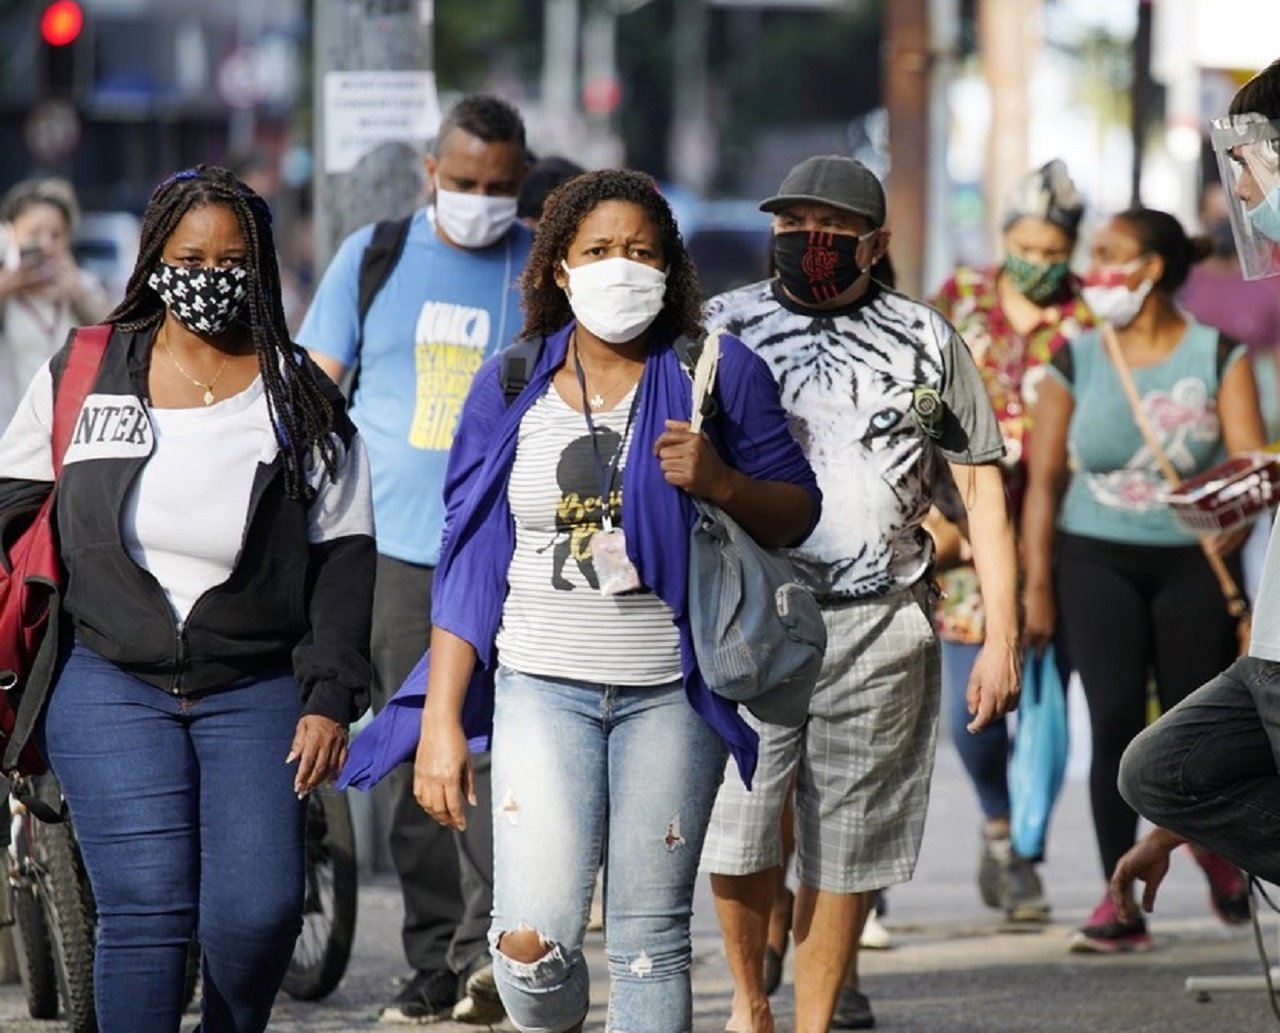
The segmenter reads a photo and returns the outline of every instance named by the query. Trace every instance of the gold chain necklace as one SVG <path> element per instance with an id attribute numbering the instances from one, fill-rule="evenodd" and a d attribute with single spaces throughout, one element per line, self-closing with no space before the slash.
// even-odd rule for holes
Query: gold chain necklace
<path id="1" fill-rule="evenodd" d="M 213 405 L 215 400 L 214 387 L 229 363 L 230 355 L 226 355 L 215 376 L 207 383 L 199 380 L 191 375 L 181 364 L 169 345 L 166 337 L 160 336 L 160 342 L 174 366 L 180 374 L 195 386 L 203 389 L 202 399 L 205 406 Z"/>

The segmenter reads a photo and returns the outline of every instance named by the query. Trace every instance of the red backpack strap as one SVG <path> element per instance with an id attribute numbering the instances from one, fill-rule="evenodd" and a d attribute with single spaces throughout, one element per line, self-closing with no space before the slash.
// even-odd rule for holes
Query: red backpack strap
<path id="1" fill-rule="evenodd" d="M 55 397 L 52 436 L 53 467 L 55 479 L 60 475 L 64 457 L 70 445 L 80 411 L 96 380 L 113 327 L 108 324 L 77 328 L 70 346 L 68 358 Z"/>

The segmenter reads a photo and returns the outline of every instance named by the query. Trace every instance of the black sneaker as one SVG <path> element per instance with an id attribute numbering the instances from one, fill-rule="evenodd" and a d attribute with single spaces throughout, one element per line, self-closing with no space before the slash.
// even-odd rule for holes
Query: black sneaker
<path id="1" fill-rule="evenodd" d="M 448 969 L 432 971 L 417 970 L 389 1005 L 384 1007 L 379 1016 L 379 1022 L 391 1024 L 422 1024 L 450 1017 L 457 998 L 457 976 Z"/>
<path id="2" fill-rule="evenodd" d="M 833 1029 L 869 1029 L 875 1027 L 875 1020 L 868 997 L 858 990 L 843 987 L 829 1025 Z"/>

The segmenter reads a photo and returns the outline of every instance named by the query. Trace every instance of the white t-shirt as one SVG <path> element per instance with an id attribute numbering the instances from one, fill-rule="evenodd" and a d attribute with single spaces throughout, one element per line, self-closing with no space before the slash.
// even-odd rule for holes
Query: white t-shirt
<path id="1" fill-rule="evenodd" d="M 172 409 L 149 407 L 155 442 L 153 453 L 129 489 L 122 518 L 122 540 L 133 560 L 156 577 L 180 621 L 185 621 L 195 601 L 205 592 L 229 578 L 242 545 L 252 485 L 259 463 L 270 459 L 277 449 L 271 427 L 264 388 L 260 377 L 247 390 L 207 407 Z"/>
<path id="2" fill-rule="evenodd" d="M 515 525 L 515 550 L 508 576 L 509 588 L 497 641 L 500 663 L 522 673 L 612 685 L 651 686 L 669 683 L 681 676 L 679 639 L 670 608 L 649 590 L 618 596 L 601 596 L 591 554 L 591 539 L 600 530 L 604 511 L 601 478 L 584 415 L 565 403 L 552 385 L 523 417 L 508 492 Z M 592 415 L 600 458 L 607 469 L 621 449 L 610 505 L 614 526 L 621 527 L 622 477 L 630 435 L 627 426 L 634 390 L 612 410 Z"/>

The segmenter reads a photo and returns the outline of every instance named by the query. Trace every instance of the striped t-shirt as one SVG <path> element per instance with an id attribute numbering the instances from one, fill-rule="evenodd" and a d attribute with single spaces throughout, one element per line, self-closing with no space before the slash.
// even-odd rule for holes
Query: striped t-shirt
<path id="1" fill-rule="evenodd" d="M 497 640 L 500 663 L 522 673 L 612 685 L 649 686 L 665 684 L 681 677 L 679 639 L 670 608 L 649 590 L 618 596 L 601 596 L 591 554 L 591 538 L 601 529 L 603 506 L 601 477 L 584 415 L 573 408 L 552 387 L 523 417 L 507 493 L 515 524 L 515 551 L 508 574 L 509 587 Z M 598 453 L 607 469 L 622 448 L 618 471 L 609 500 L 613 525 L 621 528 L 622 476 L 630 434 L 627 428 L 634 390 L 609 412 L 593 413 Z"/>

